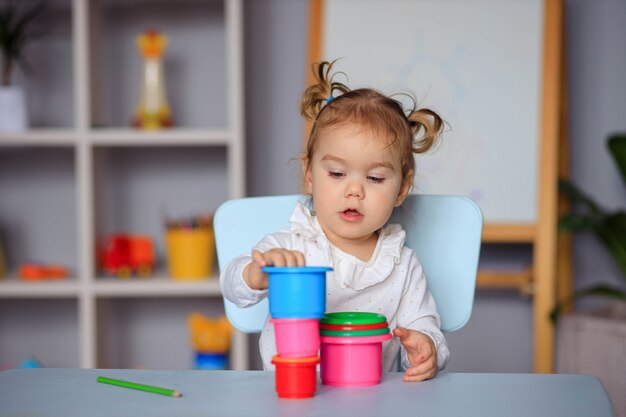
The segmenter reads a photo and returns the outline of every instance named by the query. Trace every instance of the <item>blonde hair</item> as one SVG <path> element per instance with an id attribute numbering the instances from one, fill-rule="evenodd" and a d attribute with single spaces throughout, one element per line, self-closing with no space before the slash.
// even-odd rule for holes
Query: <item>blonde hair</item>
<path id="1" fill-rule="evenodd" d="M 328 62 L 324 61 L 313 66 L 317 82 L 304 91 L 300 107 L 302 116 L 313 123 L 305 151 L 302 156 L 305 170 L 309 168 L 319 137 L 320 131 L 325 128 L 354 123 L 368 128 L 385 135 L 390 141 L 389 145 L 399 150 L 402 178 L 412 183 L 415 170 L 415 161 L 413 155 L 426 152 L 433 146 L 443 129 L 444 123 L 440 116 L 429 108 L 416 109 L 416 100 L 410 95 L 406 95 L 413 100 L 412 109 L 405 113 L 402 103 L 371 88 L 363 88 L 351 90 L 344 84 L 333 80 L 332 68 L 336 61 Z M 334 98 L 336 92 L 342 93 Z"/>

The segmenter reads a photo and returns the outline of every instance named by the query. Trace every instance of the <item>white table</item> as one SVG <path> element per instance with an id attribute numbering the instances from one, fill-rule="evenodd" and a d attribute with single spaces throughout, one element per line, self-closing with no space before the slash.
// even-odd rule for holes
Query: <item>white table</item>
<path id="1" fill-rule="evenodd" d="M 387 373 L 380 385 L 360 388 L 341 388 L 325 386 L 318 382 L 318 390 L 314 398 L 294 400 L 281 399 L 276 396 L 274 373 L 259 371 L 162 371 L 86 369 L 9 369 L 0 373 L 0 417 L 56 417 L 87 416 L 91 417 L 212 416 L 226 417 L 233 416 L 277 417 L 282 416 L 358 417 L 377 416 L 453 416 L 506 417 L 524 416 L 610 417 L 614 415 L 607 393 L 595 377 L 580 375 L 498 374 L 442 373 L 432 380 L 418 383 L 402 383 L 402 373 Z M 179 390 L 184 396 L 175 398 L 97 383 L 97 375 Z"/>

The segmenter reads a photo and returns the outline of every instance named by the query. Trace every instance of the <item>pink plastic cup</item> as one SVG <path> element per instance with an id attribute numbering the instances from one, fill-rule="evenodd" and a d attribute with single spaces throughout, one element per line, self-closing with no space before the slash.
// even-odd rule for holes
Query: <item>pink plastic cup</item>
<path id="1" fill-rule="evenodd" d="M 282 319 L 274 318 L 270 320 L 274 325 L 277 350 L 278 355 L 284 358 L 297 358 L 317 356 L 320 346 L 320 341 L 318 319 Z"/>
<path id="2" fill-rule="evenodd" d="M 321 380 L 324 385 L 347 387 L 376 385 L 380 383 L 382 375 L 382 342 L 391 339 L 391 333 L 382 335 L 358 337 L 321 336 Z"/>

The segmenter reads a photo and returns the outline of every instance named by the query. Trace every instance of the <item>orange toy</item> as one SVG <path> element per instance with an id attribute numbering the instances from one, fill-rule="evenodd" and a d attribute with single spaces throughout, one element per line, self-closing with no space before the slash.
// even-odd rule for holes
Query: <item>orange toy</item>
<path id="1" fill-rule="evenodd" d="M 227 318 L 223 316 L 213 319 L 207 317 L 199 313 L 193 313 L 188 316 L 188 324 L 190 332 L 190 340 L 194 351 L 199 352 L 225 353 L 229 351 L 233 329 Z"/>
<path id="2" fill-rule="evenodd" d="M 68 271 L 66 267 L 59 265 L 47 265 L 32 263 L 25 263 L 20 266 L 19 275 L 22 280 L 29 281 L 56 280 L 65 279 L 68 275 Z"/>

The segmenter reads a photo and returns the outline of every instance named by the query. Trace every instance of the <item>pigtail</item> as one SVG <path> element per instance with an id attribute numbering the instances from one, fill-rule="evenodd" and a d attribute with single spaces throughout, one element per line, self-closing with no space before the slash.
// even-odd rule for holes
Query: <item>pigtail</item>
<path id="1" fill-rule="evenodd" d="M 407 116 L 414 138 L 413 152 L 419 154 L 427 152 L 434 144 L 437 139 L 443 131 L 444 123 L 440 116 L 430 109 L 423 108 L 423 109 L 414 110 Z"/>
<path id="2" fill-rule="evenodd" d="M 300 109 L 301 115 L 306 119 L 311 121 L 315 120 L 320 111 L 334 98 L 334 92 L 337 91 L 344 93 L 350 91 L 347 86 L 339 82 L 333 80 L 334 76 L 341 73 L 332 74 L 332 69 L 336 60 L 331 62 L 326 61 L 313 65 L 313 71 L 315 75 L 316 82 L 307 88 L 303 94 Z"/>

